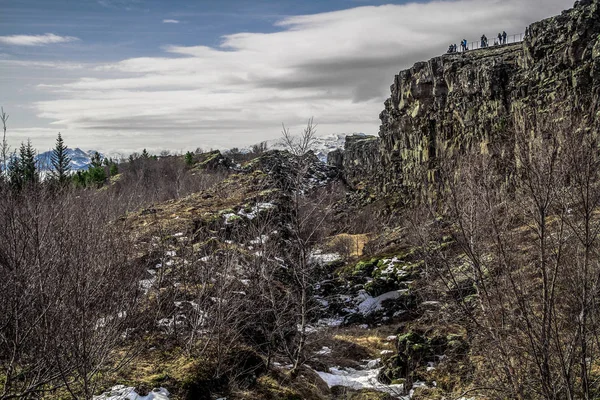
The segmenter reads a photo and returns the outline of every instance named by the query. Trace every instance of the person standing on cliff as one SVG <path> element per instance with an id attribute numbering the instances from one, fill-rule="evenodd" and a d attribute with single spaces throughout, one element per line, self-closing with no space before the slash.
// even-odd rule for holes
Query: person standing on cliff
<path id="1" fill-rule="evenodd" d="M 507 34 L 504 30 L 502 34 L 502 42 L 503 44 L 507 44 Z"/>
<path id="2" fill-rule="evenodd" d="M 468 43 L 466 39 L 463 39 L 463 41 L 461 43 L 463 47 L 463 51 L 465 51 L 465 53 L 468 49 Z"/>
<path id="3" fill-rule="evenodd" d="M 486 34 L 482 35 L 481 40 L 481 48 L 483 48 L 487 47 L 487 44 L 488 40 L 486 36 L 484 35 Z"/>
<path id="4" fill-rule="evenodd" d="M 500 33 L 498 33 L 498 45 L 504 44 L 503 43 L 503 35 Z"/>

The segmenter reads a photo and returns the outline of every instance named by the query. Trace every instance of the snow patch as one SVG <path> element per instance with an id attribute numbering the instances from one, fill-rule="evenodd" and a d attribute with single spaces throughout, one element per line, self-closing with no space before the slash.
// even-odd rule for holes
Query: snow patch
<path id="1" fill-rule="evenodd" d="M 382 303 L 387 300 L 394 300 L 400 298 L 404 294 L 408 292 L 407 288 L 402 290 L 398 290 L 385 293 L 379 296 L 375 297 L 370 296 L 366 291 L 362 291 L 358 294 L 363 299 L 358 305 L 358 312 L 365 316 L 370 314 L 374 312 L 383 310 Z"/>
<path id="2" fill-rule="evenodd" d="M 315 250 L 310 256 L 310 261 L 317 264 L 325 264 L 337 261 L 341 259 L 341 256 L 337 253 L 324 253 L 323 254 L 321 250 Z"/>
<path id="3" fill-rule="evenodd" d="M 377 377 L 381 368 L 368 368 L 359 370 L 351 368 L 339 368 L 333 367 L 327 372 L 316 371 L 319 376 L 326 382 L 329 387 L 340 386 L 347 387 L 356 390 L 374 390 L 387 393 L 402 399 L 408 399 L 405 397 L 399 397 L 403 390 L 403 385 L 397 384 L 386 385 L 379 382 Z M 376 360 L 372 360 L 366 365 L 377 365 L 371 361 L 379 362 Z"/>
<path id="4" fill-rule="evenodd" d="M 237 213 L 241 216 L 243 216 L 251 220 L 257 217 L 259 213 L 263 211 L 270 210 L 276 207 L 274 204 L 266 202 L 261 202 L 252 207 L 250 212 L 246 212 L 243 210 L 241 210 Z"/>
<path id="5" fill-rule="evenodd" d="M 162 388 L 155 389 L 146 396 L 141 396 L 135 391 L 133 387 L 127 387 L 123 385 L 116 385 L 106 392 L 101 395 L 97 396 L 93 396 L 93 400 L 169 400 L 170 394 L 167 389 L 160 387 Z"/>
<path id="6" fill-rule="evenodd" d="M 331 348 L 324 346 L 322 349 L 316 352 L 317 355 L 330 355 L 332 352 Z"/>

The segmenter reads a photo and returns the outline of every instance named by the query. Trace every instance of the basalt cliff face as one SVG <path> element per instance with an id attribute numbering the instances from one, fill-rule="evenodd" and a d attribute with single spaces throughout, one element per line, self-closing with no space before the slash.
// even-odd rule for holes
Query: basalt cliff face
<path id="1" fill-rule="evenodd" d="M 588 0 L 575 3 L 575 7 L 557 16 L 532 24 L 528 29 L 528 34 L 522 43 L 488 48 L 464 53 L 443 55 L 417 64 L 395 76 L 390 95 L 380 116 L 382 122 L 379 133 L 378 153 L 370 162 L 364 159 L 373 156 L 372 151 L 361 151 L 362 142 L 351 140 L 347 143 L 343 159 L 344 174 L 352 187 L 359 188 L 365 186 L 375 188 L 382 194 L 399 193 L 416 194 L 435 188 L 437 169 L 441 160 L 469 149 L 477 149 L 483 152 L 497 151 L 497 143 L 509 143 L 519 129 L 531 129 L 530 121 L 559 121 L 575 118 L 585 123 L 597 118 L 600 86 L 600 0 Z M 508 159 L 511 154 L 498 154 Z"/>
<path id="2" fill-rule="evenodd" d="M 341 171 L 344 181 L 351 187 L 357 189 L 365 189 L 368 182 L 371 182 L 371 177 L 376 176 L 382 176 L 381 163 L 380 140 L 375 136 L 357 135 L 346 136 L 344 150 L 339 149 L 329 153 L 327 161 L 329 165 L 336 168 Z"/>

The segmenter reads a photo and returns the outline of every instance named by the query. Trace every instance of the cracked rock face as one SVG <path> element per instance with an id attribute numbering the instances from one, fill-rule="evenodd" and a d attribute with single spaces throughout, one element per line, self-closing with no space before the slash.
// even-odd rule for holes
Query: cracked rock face
<path id="1" fill-rule="evenodd" d="M 342 176 L 346 183 L 353 189 L 366 189 L 368 184 L 372 184 L 372 177 L 376 175 L 381 175 L 380 165 L 381 165 L 380 141 L 377 137 L 364 135 L 352 135 L 346 137 L 345 144 L 343 152 L 339 150 L 332 152 L 328 154 L 328 164 L 342 171 Z"/>
<path id="2" fill-rule="evenodd" d="M 464 53 L 443 55 L 417 64 L 397 75 L 391 88 L 391 95 L 381 113 L 380 141 L 370 137 L 367 142 L 349 137 L 343 156 L 343 168 L 346 179 L 352 187 L 375 186 L 383 193 L 402 192 L 412 196 L 436 189 L 436 171 L 440 160 L 469 149 L 476 149 L 484 153 L 496 151 L 498 142 L 510 143 L 515 131 L 523 126 L 524 122 L 544 118 L 556 121 L 568 119 L 577 111 L 580 119 L 594 120 L 600 99 L 600 0 L 579 1 L 574 8 L 554 17 L 532 24 L 528 29 L 529 34 L 522 43 L 487 48 Z M 498 155 L 508 158 L 508 153 Z"/>

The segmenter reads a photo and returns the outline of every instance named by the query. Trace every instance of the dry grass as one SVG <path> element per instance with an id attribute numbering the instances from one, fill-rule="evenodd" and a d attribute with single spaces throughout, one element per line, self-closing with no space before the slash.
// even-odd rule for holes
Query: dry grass
<path id="1" fill-rule="evenodd" d="M 228 209 L 237 209 L 248 203 L 262 198 L 261 194 L 265 187 L 264 174 L 256 172 L 251 174 L 232 175 L 226 180 L 211 189 L 195 193 L 181 199 L 167 201 L 127 215 L 126 223 L 138 237 L 142 237 L 163 232 L 191 232 L 199 221 L 209 222 L 221 217 L 219 213 Z"/>
<path id="2" fill-rule="evenodd" d="M 392 343 L 386 340 L 387 337 L 395 334 L 395 330 L 393 326 L 385 326 L 372 329 L 365 329 L 355 326 L 342 329 L 332 337 L 335 340 L 340 340 L 360 346 L 366 349 L 372 357 L 378 357 L 381 350 L 389 350 L 393 348 Z"/>
<path id="3" fill-rule="evenodd" d="M 365 245 L 370 241 L 370 234 L 357 234 L 353 235 L 351 234 L 343 233 L 330 237 L 326 245 L 332 248 L 337 247 L 341 243 L 345 243 L 349 244 L 349 248 L 350 252 L 348 255 L 351 257 L 360 257 L 365 253 L 363 253 Z"/>

